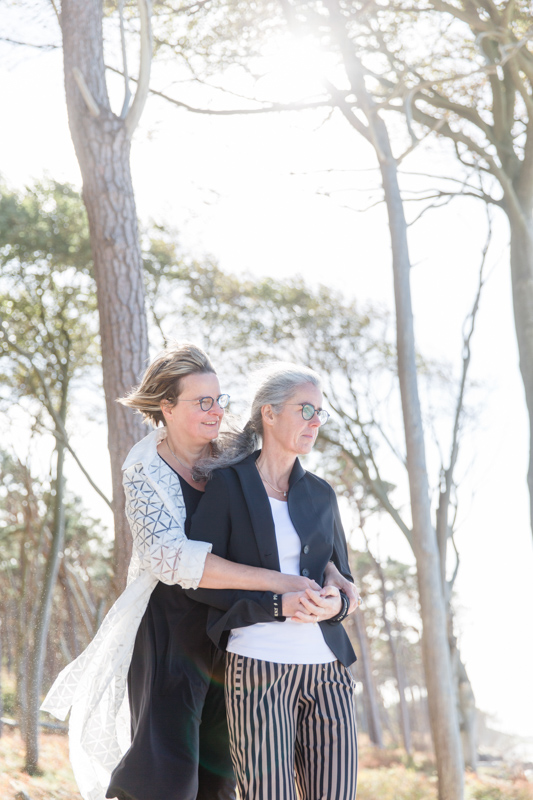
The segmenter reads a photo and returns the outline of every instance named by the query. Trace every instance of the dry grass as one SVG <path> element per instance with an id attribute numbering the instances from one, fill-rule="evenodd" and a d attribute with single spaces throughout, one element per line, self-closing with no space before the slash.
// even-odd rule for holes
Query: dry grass
<path id="1" fill-rule="evenodd" d="M 358 800 L 437 800 L 436 779 L 401 765 L 397 765 L 390 767 L 382 767 L 375 769 L 362 769 L 359 774 L 357 793 Z"/>
<path id="2" fill-rule="evenodd" d="M 14 800 L 22 790 L 32 800 L 81 800 L 72 772 L 68 758 L 68 740 L 66 736 L 49 734 L 44 733 L 41 737 L 39 763 L 42 773 L 38 776 L 30 776 L 23 772 L 24 758 L 24 746 L 18 731 L 4 728 L 4 734 L 0 739 L 0 800 Z"/>
<path id="3" fill-rule="evenodd" d="M 68 758 L 68 737 L 44 732 L 41 737 L 40 766 L 43 774 L 31 777 L 22 771 L 24 760 L 24 747 L 18 731 L 4 728 L 5 733 L 0 739 L 0 800 L 20 800 L 22 791 L 32 800 L 81 800 L 73 777 Z M 401 763 L 404 758 L 402 751 L 389 749 L 378 750 L 369 746 L 362 738 L 357 799 L 362 800 L 437 800 L 436 776 L 430 762 L 423 756 L 414 757 L 416 766 L 412 767 Z M 485 767 L 481 776 L 468 775 L 466 785 L 465 800 L 533 800 L 533 786 L 519 770 L 499 770 L 496 776 Z"/>
<path id="4" fill-rule="evenodd" d="M 476 776 L 469 776 L 467 782 L 468 800 L 533 800 L 533 785 L 522 775 L 506 778 L 508 779 L 486 777 L 482 781 Z"/>

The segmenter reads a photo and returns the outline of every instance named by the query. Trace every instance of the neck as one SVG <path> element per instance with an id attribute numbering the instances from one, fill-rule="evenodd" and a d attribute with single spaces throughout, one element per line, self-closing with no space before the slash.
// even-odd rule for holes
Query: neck
<path id="1" fill-rule="evenodd" d="M 287 453 L 267 446 L 263 446 L 261 454 L 257 460 L 257 463 L 261 471 L 268 479 L 273 484 L 280 489 L 284 489 L 288 486 L 289 478 L 295 463 L 295 457 L 293 453 Z"/>
<path id="2" fill-rule="evenodd" d="M 194 442 L 172 434 L 170 430 L 167 430 L 167 443 L 171 451 L 187 466 L 191 467 L 203 457 L 210 455 L 211 450 L 209 442 L 203 443 Z"/>

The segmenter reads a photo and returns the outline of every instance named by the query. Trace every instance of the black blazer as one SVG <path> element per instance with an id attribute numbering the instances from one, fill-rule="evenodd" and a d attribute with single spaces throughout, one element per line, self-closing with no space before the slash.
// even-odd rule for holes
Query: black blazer
<path id="1" fill-rule="evenodd" d="M 212 542 L 214 554 L 235 562 L 280 571 L 280 566 L 270 502 L 255 464 L 261 451 L 257 451 L 234 466 L 216 470 L 207 485 L 205 493 L 193 517 L 189 537 L 195 540 Z M 302 543 L 300 560 L 301 574 L 323 584 L 325 569 L 329 560 L 333 561 L 341 573 L 351 581 L 346 543 L 335 494 L 331 486 L 324 480 L 304 470 L 297 458 L 289 479 L 288 504 L 289 515 Z M 192 599 L 210 605 L 206 632 L 215 644 L 225 650 L 230 629 L 274 620 L 273 593 L 235 590 L 198 589 L 186 591 Z M 319 622 L 326 642 L 340 662 L 347 666 L 357 659 L 342 624 Z"/>

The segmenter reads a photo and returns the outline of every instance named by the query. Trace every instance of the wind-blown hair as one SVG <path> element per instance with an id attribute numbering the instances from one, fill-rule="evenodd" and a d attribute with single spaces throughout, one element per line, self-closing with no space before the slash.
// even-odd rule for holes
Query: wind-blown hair
<path id="1" fill-rule="evenodd" d="M 226 420 L 227 429 L 220 432 L 217 442 L 219 453 L 214 457 L 203 459 L 195 466 L 193 476 L 196 480 L 210 478 L 213 470 L 233 465 L 259 449 L 263 436 L 263 423 L 261 410 L 264 405 L 271 405 L 274 414 L 279 414 L 299 386 L 310 382 L 321 390 L 322 383 L 319 375 L 310 368 L 286 362 L 277 362 L 261 370 L 252 377 L 257 389 L 252 402 L 250 417 L 241 431 Z"/>
<path id="2" fill-rule="evenodd" d="M 188 375 L 198 373 L 216 373 L 206 353 L 199 347 L 191 343 L 171 342 L 164 351 L 160 352 L 146 370 L 139 385 L 123 397 L 116 401 L 131 408 L 142 415 L 146 424 L 152 424 L 155 428 L 160 423 L 166 424 L 160 405 L 162 401 L 167 401 L 170 405 L 174 406 L 181 392 L 182 378 Z"/>

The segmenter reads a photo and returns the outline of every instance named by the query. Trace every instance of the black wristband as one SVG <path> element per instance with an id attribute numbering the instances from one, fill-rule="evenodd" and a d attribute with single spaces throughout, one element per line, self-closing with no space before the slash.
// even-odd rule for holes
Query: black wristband
<path id="1" fill-rule="evenodd" d="M 341 596 L 342 606 L 341 610 L 338 615 L 326 621 L 332 624 L 339 624 L 345 619 L 348 614 L 350 602 L 346 594 L 341 590 L 339 590 L 340 598 Z"/>
<path id="2" fill-rule="evenodd" d="M 282 597 L 278 594 L 273 594 L 273 608 L 274 618 L 278 621 L 285 621 L 285 618 L 282 613 Z"/>

